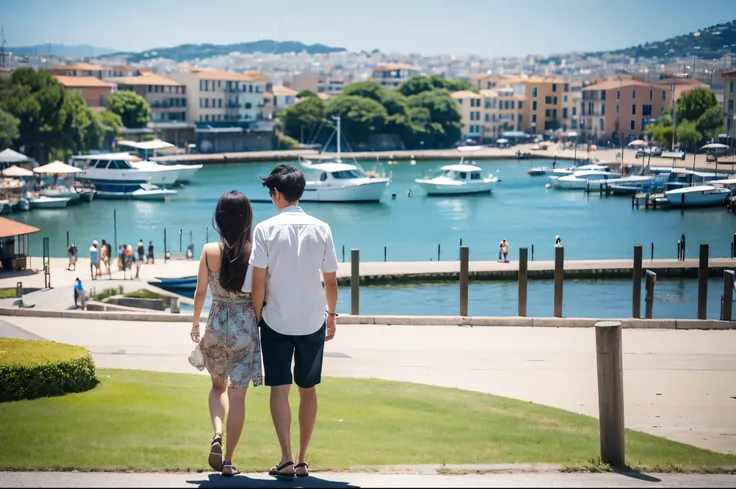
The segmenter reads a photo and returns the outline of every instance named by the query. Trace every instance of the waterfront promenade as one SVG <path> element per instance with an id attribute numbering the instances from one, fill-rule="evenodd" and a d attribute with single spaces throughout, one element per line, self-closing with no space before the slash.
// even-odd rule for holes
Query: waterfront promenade
<path id="1" fill-rule="evenodd" d="M 342 152 L 342 158 L 346 160 L 354 159 L 367 162 L 373 161 L 446 160 L 458 160 L 464 156 L 466 160 L 515 159 L 517 151 L 532 154 L 531 158 L 524 160 L 583 160 L 588 158 L 609 162 L 621 162 L 621 148 L 603 149 L 591 151 L 567 149 L 561 150 L 555 144 L 544 150 L 532 150 L 532 144 L 523 144 L 507 148 L 494 148 L 484 147 L 478 151 L 461 152 L 456 149 L 432 150 L 409 150 L 362 152 Z M 283 150 L 281 151 L 263 151 L 236 153 L 206 154 L 184 154 L 151 158 L 156 161 L 196 164 L 284 162 L 293 162 L 301 157 L 307 159 L 319 156 L 319 152 L 312 150 Z M 636 150 L 629 148 L 623 148 L 623 159 L 626 164 L 637 165 L 665 166 L 692 169 L 693 165 L 697 170 L 715 171 L 715 162 L 706 162 L 706 154 L 696 154 L 694 160 L 692 154 L 686 155 L 685 160 L 674 160 L 658 157 L 636 159 Z M 731 156 L 719 158 L 719 172 L 736 172 L 736 158 Z M 324 153 L 322 157 L 329 157 L 331 153 Z M 540 165 L 551 166 L 547 161 Z"/>

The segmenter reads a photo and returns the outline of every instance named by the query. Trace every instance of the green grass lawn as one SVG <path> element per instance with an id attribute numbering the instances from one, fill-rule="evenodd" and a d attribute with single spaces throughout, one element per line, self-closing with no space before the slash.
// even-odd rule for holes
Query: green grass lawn
<path id="1" fill-rule="evenodd" d="M 599 455 L 598 423 L 595 419 L 536 404 L 467 391 L 388 381 L 327 378 L 320 387 L 320 413 L 308 460 L 317 470 L 344 469 L 356 465 L 510 463 L 559 463 L 579 466 Z M 209 380 L 206 376 L 121 370 L 98 370 L 99 385 L 89 392 L 58 397 L 0 404 L 0 469 L 55 469 L 208 470 L 206 462 L 211 434 L 207 405 Z M 736 456 L 719 454 L 630 430 L 627 434 L 627 455 L 632 466 L 702 467 L 736 464 Z M 246 424 L 234 462 L 242 469 L 264 471 L 279 460 L 279 451 L 269 412 L 267 388 L 259 387 L 248 392 Z M 298 395 L 292 389 L 292 400 Z"/>
<path id="2" fill-rule="evenodd" d="M 0 288 L 0 299 L 4 299 L 15 298 L 16 296 L 16 289 L 14 288 Z"/>

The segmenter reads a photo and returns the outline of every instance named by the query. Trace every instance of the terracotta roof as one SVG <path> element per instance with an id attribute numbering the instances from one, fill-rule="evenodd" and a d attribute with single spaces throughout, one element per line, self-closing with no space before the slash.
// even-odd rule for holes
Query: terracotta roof
<path id="1" fill-rule="evenodd" d="M 118 66 L 113 66 L 109 67 L 109 70 L 114 71 L 133 72 L 141 70 L 141 68 L 135 66 L 127 65 L 116 65 Z"/>
<path id="2" fill-rule="evenodd" d="M 419 68 L 415 67 L 415 66 L 403 63 L 398 63 L 394 64 L 386 64 L 373 67 L 373 71 L 387 71 L 402 70 L 419 71 Z"/>
<path id="3" fill-rule="evenodd" d="M 11 70 L 7 68 L 1 67 L 0 68 L 0 72 L 11 72 Z"/>
<path id="4" fill-rule="evenodd" d="M 103 71 L 109 69 L 100 65 L 81 62 L 69 65 L 60 65 L 53 68 L 56 71 L 71 71 L 75 70 L 88 71 Z"/>
<path id="5" fill-rule="evenodd" d="M 483 89 L 485 90 L 480 90 L 480 94 L 484 97 L 496 97 L 500 94 L 495 90 L 489 89 Z"/>
<path id="6" fill-rule="evenodd" d="M 610 90 L 615 89 L 620 87 L 637 86 L 648 86 L 652 85 L 638 80 L 628 79 L 621 80 L 617 79 L 609 79 L 592 85 L 586 86 L 582 88 L 583 91 L 600 90 Z"/>
<path id="7" fill-rule="evenodd" d="M 114 83 L 126 85 L 146 85 L 169 86 L 182 86 L 182 84 L 174 80 L 155 74 L 146 74 L 139 76 L 135 76 L 111 78 L 109 80 Z"/>
<path id="8" fill-rule="evenodd" d="M 293 89 L 286 87 L 281 86 L 283 87 L 274 87 L 272 91 L 273 94 L 275 95 L 292 96 L 296 96 L 299 92 Z"/>
<path id="9" fill-rule="evenodd" d="M 732 71 L 727 71 L 722 73 L 722 76 L 727 76 L 736 75 L 736 70 L 730 70 Z"/>
<path id="10" fill-rule="evenodd" d="M 19 236 L 40 232 L 40 229 L 26 224 L 15 221 L 2 217 L 0 217 L 0 238 Z"/>
<path id="11" fill-rule="evenodd" d="M 61 85 L 68 88 L 74 87 L 79 88 L 113 88 L 112 84 L 103 81 L 98 78 L 90 76 L 64 76 L 56 75 L 54 76 Z"/>
<path id="12" fill-rule="evenodd" d="M 225 80 L 236 81 L 261 81 L 253 74 L 231 72 L 220 70 L 193 69 L 192 71 L 198 78 L 203 79 Z"/>
<path id="13" fill-rule="evenodd" d="M 270 80 L 267 76 L 260 72 L 256 70 L 248 70 L 250 71 L 246 71 L 242 74 L 252 77 L 253 81 L 258 81 L 269 82 Z"/>
<path id="14" fill-rule="evenodd" d="M 483 98 L 478 94 L 474 92 L 466 90 L 462 91 L 458 91 L 451 94 L 452 98 L 458 99 L 463 98 Z"/>
<path id="15" fill-rule="evenodd" d="M 708 87 L 708 85 L 704 83 L 699 80 L 690 78 L 685 78 L 674 77 L 670 78 L 666 78 L 661 80 L 654 81 L 653 84 L 658 85 L 691 85 L 701 87 Z"/>

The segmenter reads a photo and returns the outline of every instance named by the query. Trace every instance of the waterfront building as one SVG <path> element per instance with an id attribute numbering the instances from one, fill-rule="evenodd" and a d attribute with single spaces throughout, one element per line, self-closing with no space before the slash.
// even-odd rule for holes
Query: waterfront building
<path id="1" fill-rule="evenodd" d="M 59 65 L 54 67 L 49 70 L 52 75 L 56 75 L 70 77 L 95 77 L 99 79 L 112 76 L 112 71 L 107 67 L 101 65 L 82 62 L 66 65 Z"/>
<path id="2" fill-rule="evenodd" d="M 736 138 L 736 111 L 734 107 L 736 104 L 736 70 L 726 72 L 722 73 L 723 84 L 723 106 L 724 110 L 726 134 L 732 138 Z"/>
<path id="3" fill-rule="evenodd" d="M 695 87 L 709 88 L 705 84 L 697 80 L 677 78 L 660 80 L 656 82 L 644 82 L 639 79 L 610 79 L 582 88 L 582 116 L 584 120 L 583 131 L 596 141 L 610 142 L 614 144 L 624 144 L 632 140 L 643 138 L 646 126 L 656 121 L 665 108 L 671 108 L 680 96 Z M 619 134 L 623 138 L 620 142 Z"/>
<path id="4" fill-rule="evenodd" d="M 401 63 L 393 63 L 374 67 L 372 73 L 372 79 L 384 87 L 390 89 L 396 89 L 403 82 L 407 80 L 412 76 L 420 72 L 419 68 L 409 64 Z"/>
<path id="5" fill-rule="evenodd" d="M 255 124 L 262 119 L 261 110 L 264 101 L 263 96 L 266 92 L 267 82 L 263 77 L 253 73 L 241 73 L 216 70 L 205 70 L 195 69 L 191 71 L 169 73 L 168 77 L 182 84 L 185 88 L 187 103 L 187 121 L 193 123 L 234 122 Z"/>
<path id="6" fill-rule="evenodd" d="M 8 68 L 0 67 L 0 77 L 10 77 L 12 73 L 12 70 Z"/>
<path id="7" fill-rule="evenodd" d="M 276 114 L 295 104 L 298 91 L 287 87 L 282 86 L 280 87 L 275 87 L 272 92 L 273 108 L 274 114 Z"/>
<path id="8" fill-rule="evenodd" d="M 477 93 L 470 91 L 461 91 L 452 93 L 452 98 L 456 100 L 463 124 L 463 137 L 477 139 L 482 142 L 492 141 L 502 137 L 504 132 L 520 131 L 524 121 L 523 116 L 526 109 L 526 96 L 515 92 L 511 87 L 499 86 L 492 90 L 481 90 Z"/>
<path id="9" fill-rule="evenodd" d="M 304 90 L 308 90 L 318 94 L 322 93 L 329 94 L 339 94 L 346 85 L 346 79 L 337 77 L 330 77 L 326 74 L 322 73 L 298 73 L 300 74 L 288 75 L 283 80 L 283 86 L 293 89 L 298 93 Z"/>
<path id="10" fill-rule="evenodd" d="M 186 88 L 182 83 L 156 74 L 148 73 L 140 76 L 133 76 L 109 78 L 108 81 L 117 85 L 118 92 L 125 90 L 134 92 L 146 99 L 151 109 L 151 121 L 155 123 L 162 122 L 185 122 L 187 109 Z"/>
<path id="11" fill-rule="evenodd" d="M 569 92 L 563 93 L 562 98 L 562 106 L 561 129 L 564 132 L 572 132 L 577 131 L 580 127 L 580 121 L 582 105 L 582 82 L 569 82 Z"/>
<path id="12" fill-rule="evenodd" d="M 85 100 L 89 107 L 94 109 L 104 108 L 107 97 L 115 91 L 115 84 L 103 81 L 97 77 L 93 76 L 64 76 L 56 75 L 55 78 L 65 89 L 78 92 Z"/>

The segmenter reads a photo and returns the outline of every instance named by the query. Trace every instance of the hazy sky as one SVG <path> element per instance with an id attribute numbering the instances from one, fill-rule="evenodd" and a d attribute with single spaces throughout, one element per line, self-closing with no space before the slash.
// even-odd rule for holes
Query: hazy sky
<path id="1" fill-rule="evenodd" d="M 42 43 L 87 44 L 127 51 L 133 51 L 191 43 L 225 44 L 262 39 L 291 40 L 345 47 L 351 50 L 369 50 L 377 48 L 385 52 L 471 54 L 491 56 L 509 56 L 612 49 L 663 39 L 736 18 L 736 0 L 620 0 L 613 2 L 598 0 L 398 0 L 277 0 L 0 0 L 0 23 L 4 28 L 8 47 Z"/>

